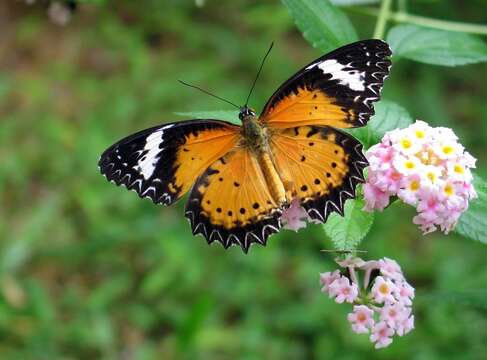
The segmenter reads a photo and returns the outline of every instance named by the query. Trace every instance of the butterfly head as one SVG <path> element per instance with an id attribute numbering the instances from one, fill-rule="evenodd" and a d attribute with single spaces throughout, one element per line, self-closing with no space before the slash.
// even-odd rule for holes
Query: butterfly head
<path id="1" fill-rule="evenodd" d="M 251 108 L 246 105 L 240 108 L 239 117 L 240 120 L 243 121 L 246 119 L 252 117 L 253 119 L 256 115 L 255 111 Z"/>

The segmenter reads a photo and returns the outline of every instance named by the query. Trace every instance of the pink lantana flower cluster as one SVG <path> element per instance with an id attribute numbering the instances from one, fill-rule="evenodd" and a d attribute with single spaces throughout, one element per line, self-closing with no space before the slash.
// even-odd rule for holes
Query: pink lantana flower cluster
<path id="1" fill-rule="evenodd" d="M 375 344 L 375 348 L 383 348 L 391 344 L 393 335 L 402 336 L 410 332 L 414 327 L 414 315 L 412 315 L 412 302 L 416 291 L 406 280 L 399 265 L 396 261 L 386 258 L 374 261 L 366 261 L 356 257 L 349 257 L 344 260 L 336 260 L 339 265 L 345 269 L 343 271 L 337 270 L 320 274 L 321 291 L 326 293 L 338 303 L 348 303 L 353 304 L 353 308 L 347 317 L 353 332 L 361 334 L 369 334 L 370 341 Z"/>
<path id="2" fill-rule="evenodd" d="M 370 164 L 368 171 L 368 178 L 364 187 L 365 211 L 382 210 L 389 204 L 391 196 L 396 196 L 404 202 L 415 207 L 418 213 L 413 220 L 415 224 L 419 225 L 424 234 L 434 231 L 438 229 L 446 233 L 453 229 L 462 213 L 468 208 L 469 201 L 477 197 L 472 183 L 473 179 L 470 168 L 475 168 L 476 159 L 470 155 L 458 141 L 458 138 L 451 129 L 442 127 L 431 127 L 423 121 L 418 121 L 404 129 L 398 129 L 386 133 L 380 143 L 373 146 L 365 153 Z"/>

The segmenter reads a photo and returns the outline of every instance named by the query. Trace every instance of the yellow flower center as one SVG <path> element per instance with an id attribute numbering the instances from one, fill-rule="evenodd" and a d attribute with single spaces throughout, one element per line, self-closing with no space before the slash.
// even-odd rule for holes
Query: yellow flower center
<path id="1" fill-rule="evenodd" d="M 410 190 L 413 191 L 417 191 L 420 187 L 420 182 L 415 180 L 410 183 Z"/>
<path id="2" fill-rule="evenodd" d="M 389 292 L 389 288 L 387 284 L 385 283 L 384 283 L 380 285 L 378 290 L 379 290 L 380 293 L 384 294 L 388 294 Z"/>
<path id="3" fill-rule="evenodd" d="M 421 130 L 416 130 L 415 133 L 416 137 L 420 139 L 424 138 L 425 137 L 425 133 Z"/>
<path id="4" fill-rule="evenodd" d="M 435 182 L 436 178 L 436 174 L 432 172 L 428 172 L 427 174 L 427 178 L 432 182 Z"/>
<path id="5" fill-rule="evenodd" d="M 413 161 L 409 161 L 405 162 L 405 167 L 408 169 L 414 169 L 415 167 L 415 165 Z"/>
<path id="6" fill-rule="evenodd" d="M 452 185 L 451 184 L 447 184 L 444 189 L 444 191 L 447 196 L 451 196 L 454 195 L 454 189 Z"/>
<path id="7" fill-rule="evenodd" d="M 452 153 L 454 149 L 453 148 L 452 146 L 446 145 L 447 146 L 443 146 L 442 150 L 444 154 L 446 154 L 447 155 Z"/>
<path id="8" fill-rule="evenodd" d="M 409 149 L 412 145 L 411 141 L 408 139 L 402 139 L 401 142 L 401 146 L 405 149 Z"/>
<path id="9" fill-rule="evenodd" d="M 359 313 L 357 316 L 357 320 L 360 322 L 364 322 L 366 319 L 366 317 L 364 313 Z"/>
<path id="10" fill-rule="evenodd" d="M 464 172 L 464 170 L 462 166 L 457 164 L 454 167 L 454 172 L 461 174 L 465 173 Z"/>

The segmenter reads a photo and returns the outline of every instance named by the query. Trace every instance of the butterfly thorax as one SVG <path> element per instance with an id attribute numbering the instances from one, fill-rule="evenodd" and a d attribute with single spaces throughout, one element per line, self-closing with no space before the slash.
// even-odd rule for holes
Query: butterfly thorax
<path id="1" fill-rule="evenodd" d="M 258 154 L 264 151 L 268 148 L 268 138 L 266 129 L 258 122 L 258 118 L 254 115 L 243 116 L 242 119 L 243 135 L 245 142 L 245 144 L 253 153 Z"/>
<path id="2" fill-rule="evenodd" d="M 286 191 L 284 187 L 283 180 L 279 175 L 274 162 L 272 153 L 270 149 L 269 142 L 270 134 L 268 133 L 268 129 L 261 124 L 252 109 L 245 107 L 241 109 L 239 117 L 242 122 L 244 144 L 255 157 L 258 162 L 274 200 L 280 207 L 289 201 L 286 198 Z"/>

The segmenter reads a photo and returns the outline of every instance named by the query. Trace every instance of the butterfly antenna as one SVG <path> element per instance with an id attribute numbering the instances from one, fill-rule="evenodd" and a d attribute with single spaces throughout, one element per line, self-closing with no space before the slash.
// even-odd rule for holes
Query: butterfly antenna
<path id="1" fill-rule="evenodd" d="M 181 80 L 178 80 L 180 83 L 186 86 L 197 89 L 198 90 L 213 97 L 223 101 L 227 103 L 232 105 L 238 109 L 240 109 L 241 108 L 237 105 L 228 100 L 222 98 L 206 90 L 199 87 L 185 82 Z"/>
<path id="2" fill-rule="evenodd" d="M 268 56 L 273 47 L 274 43 L 275 42 L 272 42 L 263 59 L 261 63 L 258 71 L 251 88 L 246 101 L 245 106 L 245 107 L 247 106 L 251 95 L 253 91 L 260 74 L 266 59 Z"/>

